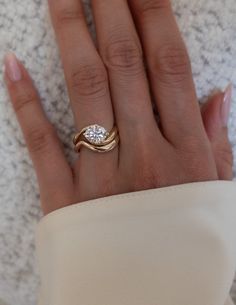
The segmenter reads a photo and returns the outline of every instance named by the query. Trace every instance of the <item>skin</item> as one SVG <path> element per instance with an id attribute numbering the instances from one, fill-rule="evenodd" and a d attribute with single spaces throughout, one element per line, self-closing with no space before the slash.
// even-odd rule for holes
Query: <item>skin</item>
<path id="1" fill-rule="evenodd" d="M 49 7 L 60 51 L 76 126 L 78 130 L 91 124 L 98 123 L 110 131 L 116 122 L 120 135 L 120 145 L 111 152 L 103 154 L 94 153 L 85 148 L 81 150 L 79 157 L 71 168 L 65 157 L 62 146 L 55 130 L 43 111 L 38 94 L 30 77 L 23 65 L 19 62 L 23 78 L 17 82 L 12 82 L 5 72 L 5 78 L 10 97 L 23 132 L 37 175 L 40 189 L 42 209 L 45 214 L 66 206 L 88 200 L 111 195 L 194 182 L 232 179 L 232 152 L 227 134 L 227 127 L 222 123 L 221 110 L 224 96 L 221 92 L 212 97 L 201 110 L 197 100 L 188 54 L 174 17 L 170 2 L 166 0 L 117 0 L 92 0 L 92 5 L 97 33 L 97 49 L 91 39 L 84 17 L 82 6 L 79 0 L 49 0 Z M 160 121 L 158 125 L 153 113 L 152 99 L 158 110 Z"/>

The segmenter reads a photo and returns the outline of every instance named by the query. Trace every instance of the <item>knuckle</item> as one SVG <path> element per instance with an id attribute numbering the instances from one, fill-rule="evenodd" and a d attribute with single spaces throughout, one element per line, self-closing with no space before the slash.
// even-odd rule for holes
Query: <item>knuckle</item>
<path id="1" fill-rule="evenodd" d="M 74 7 L 65 6 L 67 7 L 58 6 L 56 12 L 56 21 L 58 24 L 58 25 L 66 23 L 69 23 L 74 21 L 79 20 L 82 18 L 83 18 L 83 14 L 81 10 L 77 7 L 73 8 Z"/>
<path id="2" fill-rule="evenodd" d="M 153 164 L 152 159 L 153 161 L 153 157 L 150 152 L 146 149 L 148 148 L 140 148 L 138 157 L 136 155 L 135 164 L 136 164 L 135 168 L 136 168 L 134 176 L 133 183 L 134 190 L 140 190 L 144 189 L 155 188 L 159 186 L 161 181 L 161 173 L 160 167 L 157 171 L 157 166 Z"/>
<path id="3" fill-rule="evenodd" d="M 227 145 L 217 150 L 217 155 L 219 159 L 219 161 L 223 163 L 224 165 L 228 166 L 233 167 L 234 158 L 232 148 L 230 144 Z"/>
<path id="4" fill-rule="evenodd" d="M 138 72 L 142 69 L 143 65 L 143 56 L 141 48 L 137 42 L 133 39 L 115 38 L 116 39 L 112 38 L 105 49 L 104 62 L 108 68 L 113 69 L 111 70 L 119 71 L 123 72 L 130 71 L 134 73 Z"/>
<path id="5" fill-rule="evenodd" d="M 38 126 L 37 128 L 33 128 L 27 133 L 26 134 L 26 139 L 28 146 L 30 152 L 34 154 L 37 153 L 46 153 L 50 152 L 50 148 L 56 136 L 53 126 L 48 123 L 48 126 L 44 126 L 42 127 Z"/>
<path id="6" fill-rule="evenodd" d="M 210 150 L 210 146 L 209 142 L 199 136 L 189 135 L 185 136 L 184 136 L 181 142 L 181 152 L 185 152 L 190 153 L 197 155 L 202 155 L 206 152 L 209 152 Z"/>
<path id="7" fill-rule="evenodd" d="M 32 104 L 33 103 L 37 102 L 38 97 L 37 96 L 36 92 L 33 90 L 27 90 L 29 91 L 25 91 L 18 94 L 15 99 L 15 103 L 13 103 L 14 107 L 16 113 L 18 113 L 26 107 Z"/>
<path id="8" fill-rule="evenodd" d="M 155 176 L 157 176 L 156 173 L 154 173 L 152 168 L 143 168 L 142 171 L 141 175 L 141 179 L 137 182 L 135 187 L 138 189 L 145 189 L 154 188 L 158 187 L 158 185 L 157 181 L 160 180 Z"/>
<path id="9" fill-rule="evenodd" d="M 212 180 L 214 177 L 215 179 L 216 168 L 214 168 L 215 171 L 212 170 L 214 169 L 210 167 L 207 160 L 209 158 L 203 158 L 199 156 L 195 156 L 194 158 L 186 158 L 187 163 L 186 167 L 187 177 L 190 178 L 190 181 L 195 181 Z"/>
<path id="10" fill-rule="evenodd" d="M 170 1 L 168 0 L 140 0 L 138 6 L 138 11 L 139 15 L 143 16 L 148 15 L 154 13 L 155 15 L 157 11 L 171 7 L 170 6 Z"/>
<path id="11" fill-rule="evenodd" d="M 104 179 L 99 186 L 99 197 L 106 197 L 111 195 L 115 193 L 116 186 L 114 181 L 116 181 L 116 177 L 113 176 L 115 175 L 108 175 L 108 177 L 104 178 Z"/>
<path id="12" fill-rule="evenodd" d="M 185 47 L 181 46 L 179 47 L 171 44 L 169 45 L 163 45 L 160 49 L 157 57 L 154 64 L 152 65 L 153 69 L 151 68 L 153 73 L 158 75 L 158 77 L 162 82 L 174 85 L 176 84 L 177 86 L 189 78 L 191 74 L 191 64 Z"/>
<path id="13" fill-rule="evenodd" d="M 182 147 L 179 151 L 179 155 L 183 165 L 184 170 L 185 168 L 186 177 L 192 181 L 196 181 L 211 180 L 216 178 L 216 169 L 214 159 L 211 148 L 209 142 L 201 139 L 202 138 L 192 136 L 188 136 L 182 143 Z"/>
<path id="14" fill-rule="evenodd" d="M 98 99 L 103 97 L 107 94 L 108 90 L 108 85 L 107 74 L 104 67 L 100 67 L 95 65 L 85 65 L 72 74 L 71 79 L 72 87 L 75 92 L 76 92 L 78 97 L 86 98 Z"/>
<path id="15" fill-rule="evenodd" d="M 150 163 L 140 167 L 139 170 L 138 174 L 136 173 L 135 172 L 137 179 L 134 180 L 134 189 L 135 191 L 149 189 L 154 189 L 163 186 L 167 185 L 166 176 L 160 167 L 158 168 L 156 164 L 155 166 L 150 162 L 148 162 Z"/>

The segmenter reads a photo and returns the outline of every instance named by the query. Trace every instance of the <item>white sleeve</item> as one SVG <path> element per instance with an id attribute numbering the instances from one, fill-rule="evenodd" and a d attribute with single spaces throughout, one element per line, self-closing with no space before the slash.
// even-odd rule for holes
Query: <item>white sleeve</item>
<path id="1" fill-rule="evenodd" d="M 236 184 L 232 182 L 208 182 L 189 184 L 120 195 L 89 201 L 64 208 L 56 211 L 44 217 L 38 225 L 36 239 L 38 263 L 41 276 L 41 287 L 39 305 L 219 305 L 230 304 L 229 293 L 236 268 Z"/>

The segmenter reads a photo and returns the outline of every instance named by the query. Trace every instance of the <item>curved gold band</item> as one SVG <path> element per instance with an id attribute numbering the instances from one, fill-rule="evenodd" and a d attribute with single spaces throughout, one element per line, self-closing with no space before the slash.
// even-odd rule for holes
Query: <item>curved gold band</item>
<path id="1" fill-rule="evenodd" d="M 117 146 L 119 142 L 119 138 L 117 137 L 110 143 L 106 145 L 102 146 L 96 146 L 87 142 L 83 141 L 78 142 L 78 143 L 75 147 L 75 151 L 78 152 L 79 152 L 82 146 L 83 146 L 95 152 L 99 152 L 101 153 L 108 152 L 112 150 Z"/>
<path id="2" fill-rule="evenodd" d="M 88 128 L 92 127 L 90 126 L 83 128 L 79 133 L 74 136 L 73 141 L 73 142 L 75 146 L 75 151 L 79 153 L 81 148 L 84 146 L 92 151 L 101 153 L 108 152 L 114 149 L 119 143 L 119 139 L 118 130 L 116 126 L 113 127 L 113 128 L 105 139 L 99 143 L 94 144 L 89 141 L 84 135 Z"/>

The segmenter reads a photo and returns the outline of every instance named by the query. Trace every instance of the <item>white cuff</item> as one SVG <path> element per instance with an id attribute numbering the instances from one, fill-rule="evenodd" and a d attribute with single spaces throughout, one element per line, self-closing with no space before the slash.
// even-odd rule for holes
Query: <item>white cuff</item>
<path id="1" fill-rule="evenodd" d="M 196 305 L 222 305 L 226 303 L 236 267 L 236 184 L 232 182 L 207 182 L 190 184 L 107 197 L 74 205 L 56 211 L 44 217 L 38 226 L 36 239 L 38 260 L 41 277 L 41 288 L 39 305 Z"/>

